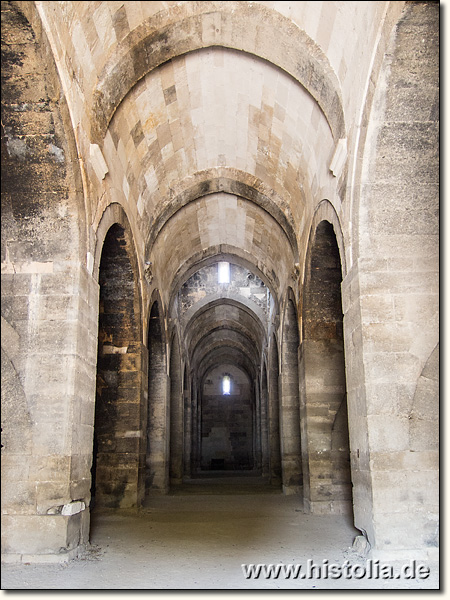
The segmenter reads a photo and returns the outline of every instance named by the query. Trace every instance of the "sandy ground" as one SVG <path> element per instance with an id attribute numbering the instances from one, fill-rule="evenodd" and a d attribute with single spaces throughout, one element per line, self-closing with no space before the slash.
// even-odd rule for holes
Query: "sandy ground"
<path id="1" fill-rule="evenodd" d="M 206 486 L 189 487 L 169 496 L 152 498 L 141 511 L 94 511 L 91 520 L 91 546 L 84 556 L 65 565 L 9 564 L 2 566 L 2 590 L 240 590 L 317 589 L 439 589 L 438 564 L 429 564 L 431 571 L 428 579 L 391 579 L 347 578 L 347 574 L 353 572 L 359 577 L 368 563 L 351 549 L 353 538 L 360 533 L 354 529 L 350 516 L 319 516 L 304 514 L 299 498 L 249 486 L 236 487 L 230 495 L 230 483 L 218 493 L 209 493 Z M 245 578 L 241 564 L 303 565 L 300 572 L 306 577 Z M 339 565 L 332 570 L 335 576 L 344 565 L 342 576 L 324 578 L 326 566 Z M 308 573 L 308 560 L 323 568 L 319 578 L 317 570 Z M 390 563 L 396 574 L 402 565 Z"/>

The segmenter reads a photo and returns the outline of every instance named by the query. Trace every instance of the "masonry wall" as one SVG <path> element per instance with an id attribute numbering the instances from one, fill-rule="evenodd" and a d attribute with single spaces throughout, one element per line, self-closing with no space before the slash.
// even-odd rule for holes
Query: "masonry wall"
<path id="1" fill-rule="evenodd" d="M 346 404 L 336 402 L 344 392 L 342 349 L 314 336 L 302 338 L 301 285 L 312 224 L 323 209 L 334 226 L 342 264 L 343 335 L 355 526 L 366 533 L 375 553 L 433 553 L 438 544 L 438 199 L 439 3 L 430 2 L 205 2 L 2 2 L 2 420 L 3 550 L 10 559 L 67 559 L 86 543 L 88 531 L 97 365 L 113 382 L 102 390 L 120 399 L 112 428 L 105 436 L 109 466 L 102 464 L 104 485 L 112 475 L 115 504 L 140 503 L 145 494 L 169 491 L 171 405 L 181 385 L 171 366 L 169 332 L 180 332 L 180 357 L 189 361 L 185 450 L 184 464 L 194 473 L 201 463 L 201 377 L 215 364 L 240 364 L 257 383 L 263 360 L 267 359 L 268 438 L 270 481 L 299 491 L 302 479 L 301 450 L 307 479 L 324 428 L 309 447 L 308 433 L 299 429 L 299 350 L 308 350 L 320 376 L 320 360 L 327 358 L 341 377 L 329 381 L 334 406 L 326 417 L 331 466 L 316 471 L 316 501 L 322 491 L 319 474 L 341 473 Z M 142 292 L 142 311 L 134 324 L 140 333 L 98 349 L 99 285 L 97 270 L 107 229 L 125 221 L 134 252 L 132 293 Z M 239 285 L 249 297 L 247 303 L 217 293 L 211 306 L 189 306 L 184 316 L 197 315 L 183 332 L 171 302 L 192 274 L 220 259 L 231 261 L 263 280 L 272 297 L 270 315 L 251 286 Z M 252 452 L 259 451 L 259 425 L 265 417 L 258 406 L 252 417 Z M 328 400 L 322 387 L 312 420 L 319 423 Z M 171 434 L 180 435 L 179 404 L 176 425 Z M 114 385 L 118 374 L 131 385 Z M 236 433 L 249 432 L 247 421 Z"/>
<path id="2" fill-rule="evenodd" d="M 422 392 L 427 362 L 435 363 L 438 340 L 438 199 L 438 62 L 439 5 L 432 3 L 408 3 L 393 35 L 376 90 L 375 99 L 369 124 L 358 218 L 358 244 L 360 255 L 343 282 L 346 365 L 349 384 L 349 416 L 354 480 L 355 524 L 366 531 L 377 552 L 387 556 L 413 548 L 432 553 L 437 546 L 438 454 L 436 445 L 438 396 L 432 375 L 427 398 Z"/>
<path id="3" fill-rule="evenodd" d="M 208 374 L 204 383 L 201 406 L 201 421 L 202 449 L 201 466 L 202 470 L 251 470 L 254 465 L 254 455 L 253 451 L 255 434 L 253 424 L 254 403 L 251 384 L 248 377 L 237 367 L 225 364 L 215 369 Z M 224 395 L 221 389 L 223 374 L 229 374 L 231 381 L 231 390 L 229 395 Z"/>
<path id="4" fill-rule="evenodd" d="M 88 540 L 96 352 L 96 307 L 98 303 L 98 286 L 82 264 L 80 257 L 85 232 L 78 165 L 66 107 L 46 40 L 39 29 L 35 31 L 13 3 L 5 2 L 2 6 L 2 370 L 6 384 L 2 388 L 2 551 L 15 561 L 22 557 L 61 560 L 73 555 Z"/>

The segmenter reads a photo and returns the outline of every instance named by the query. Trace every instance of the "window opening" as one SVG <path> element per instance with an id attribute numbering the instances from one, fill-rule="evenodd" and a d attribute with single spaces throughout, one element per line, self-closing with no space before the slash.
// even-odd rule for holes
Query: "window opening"
<path id="1" fill-rule="evenodd" d="M 222 391 L 223 395 L 230 395 L 231 391 L 231 379 L 229 375 L 224 375 L 222 379 Z"/>
<path id="2" fill-rule="evenodd" d="M 219 262 L 218 265 L 218 283 L 221 284 L 225 283 L 230 283 L 230 263 L 226 262 Z"/>

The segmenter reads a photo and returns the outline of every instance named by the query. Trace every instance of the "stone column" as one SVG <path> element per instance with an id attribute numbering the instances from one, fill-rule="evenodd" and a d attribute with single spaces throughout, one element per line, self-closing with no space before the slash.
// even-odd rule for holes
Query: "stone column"
<path id="1" fill-rule="evenodd" d="M 59 271 L 47 263 L 45 273 L 39 266 L 30 264 L 18 274 L 2 274 L 2 300 L 16 307 L 14 322 L 2 322 L 2 370 L 9 374 L 6 385 L 2 387 L 2 414 L 5 424 L 2 433 L 2 501 L 3 505 L 2 528 L 4 560 L 63 562 L 74 556 L 88 542 L 90 491 L 96 367 L 98 285 L 82 267 Z"/>
<path id="2" fill-rule="evenodd" d="M 275 486 L 281 485 L 281 460 L 280 437 L 280 406 L 279 399 L 280 393 L 278 352 L 276 339 L 274 337 L 269 357 L 270 363 L 268 384 L 269 400 L 269 435 L 270 457 L 270 483 Z"/>
<path id="3" fill-rule="evenodd" d="M 302 483 L 302 474 L 300 432 L 299 380 L 298 353 L 299 342 L 298 327 L 296 313 L 292 300 L 289 300 L 286 309 L 284 324 L 282 351 L 281 382 L 280 421 L 281 457 L 283 490 L 285 494 L 300 494 Z"/>
<path id="4" fill-rule="evenodd" d="M 254 459 L 253 463 L 254 469 L 260 471 L 262 466 L 262 433 L 261 410 L 261 402 L 262 402 L 260 389 L 258 383 L 258 379 L 252 382 L 252 389 L 254 396 L 253 425 L 253 453 Z"/>
<path id="5" fill-rule="evenodd" d="M 270 466 L 269 463 L 270 459 L 269 438 L 268 399 L 267 375 L 266 370 L 264 367 L 261 383 L 261 439 L 262 467 L 262 475 L 268 478 Z"/>
<path id="6" fill-rule="evenodd" d="M 183 433 L 183 414 L 184 402 L 181 375 L 181 365 L 178 346 L 176 337 L 172 342 L 170 366 L 170 485 L 178 485 L 182 483 L 183 467 L 184 436 Z"/>
<path id="7" fill-rule="evenodd" d="M 184 387 L 183 395 L 184 407 L 184 458 L 183 477 L 187 477 L 190 478 L 192 473 L 192 407 L 191 386 L 190 379 L 187 374 L 187 370 L 185 368 L 185 373 L 183 385 Z"/>
<path id="8" fill-rule="evenodd" d="M 169 485 L 169 380 L 166 368 L 166 349 L 162 331 L 163 325 L 157 302 L 155 302 L 151 310 L 148 340 L 149 366 L 148 373 L 148 405 L 146 489 L 148 493 L 163 494 L 168 493 Z"/>
<path id="9" fill-rule="evenodd" d="M 439 189 L 438 99 L 439 95 L 439 4 L 407 3 L 392 36 L 378 80 L 367 130 L 358 201 L 357 223 L 359 254 L 343 283 L 343 295 L 351 451 L 352 455 L 356 527 L 366 529 L 375 553 L 385 557 L 415 558 L 435 552 L 438 541 L 438 392 L 435 373 L 437 364 L 439 277 L 438 215 Z"/>

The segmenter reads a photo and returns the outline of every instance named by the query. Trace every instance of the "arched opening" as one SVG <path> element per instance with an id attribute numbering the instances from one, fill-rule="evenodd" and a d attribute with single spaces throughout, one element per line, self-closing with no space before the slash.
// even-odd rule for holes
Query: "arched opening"
<path id="1" fill-rule="evenodd" d="M 167 395 L 167 384 L 166 357 L 163 328 L 158 301 L 155 301 L 151 307 L 148 331 L 148 402 L 147 435 L 146 469 L 145 486 L 146 493 L 152 492 L 157 493 L 167 493 L 169 485 L 169 421 Z"/>
<path id="2" fill-rule="evenodd" d="M 139 493 L 140 420 L 141 402 L 141 348 L 139 330 L 139 301 L 138 288 L 131 258 L 132 250 L 130 241 L 124 228 L 115 223 L 109 230 L 104 241 L 99 272 L 100 299 L 99 316 L 97 374 L 91 495 L 93 505 L 113 508 L 137 506 Z"/>
<path id="3" fill-rule="evenodd" d="M 269 289 L 260 278 L 247 267 L 225 259 L 228 255 L 221 255 L 219 260 L 205 264 L 190 275 L 175 293 L 171 306 L 180 323 L 180 336 L 184 341 L 188 363 L 190 384 L 185 391 L 184 426 L 185 476 L 205 479 L 216 471 L 215 479 L 225 472 L 226 477 L 233 473 L 261 475 L 263 461 L 269 464 L 268 443 L 262 442 L 267 433 L 267 375 L 263 399 L 260 379 L 262 350 L 273 303 Z"/>
<path id="4" fill-rule="evenodd" d="M 322 221 L 317 227 L 310 251 L 306 274 L 303 313 L 303 339 L 301 357 L 303 378 L 302 385 L 303 390 L 301 407 L 303 451 L 305 509 L 315 513 L 341 513 L 351 511 L 352 495 L 347 407 L 341 290 L 342 273 L 340 255 L 333 226 L 327 221 Z"/>
<path id="5" fill-rule="evenodd" d="M 249 376 L 244 370 L 233 364 L 224 364 L 213 367 L 204 377 L 201 389 L 201 456 L 200 465 L 202 471 L 235 471 L 252 470 L 254 466 L 254 431 L 255 391 Z"/>
<path id="6" fill-rule="evenodd" d="M 284 317 L 282 349 L 281 392 L 280 431 L 282 476 L 283 492 L 289 494 L 299 493 L 302 485 L 302 472 L 300 426 L 299 389 L 299 367 L 298 363 L 299 337 L 297 314 L 293 299 L 289 298 L 286 305 Z"/>

